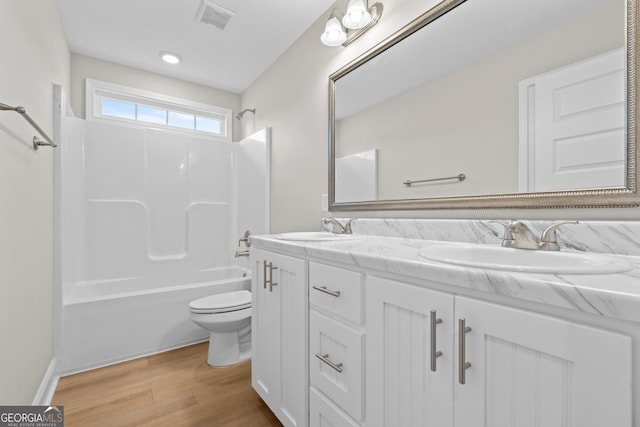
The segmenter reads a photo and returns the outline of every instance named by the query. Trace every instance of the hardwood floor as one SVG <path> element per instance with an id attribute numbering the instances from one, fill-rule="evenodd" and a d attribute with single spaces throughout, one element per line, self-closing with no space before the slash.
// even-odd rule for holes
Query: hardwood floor
<path id="1" fill-rule="evenodd" d="M 208 342 L 191 346 L 106 367 L 61 378 L 51 404 L 64 406 L 65 426 L 107 426 L 111 427 L 138 426 L 169 426 L 173 427 L 192 426 L 256 426 L 282 426 L 277 419 L 251 387 L 251 363 L 247 361 L 231 367 L 215 368 L 206 363 Z"/>

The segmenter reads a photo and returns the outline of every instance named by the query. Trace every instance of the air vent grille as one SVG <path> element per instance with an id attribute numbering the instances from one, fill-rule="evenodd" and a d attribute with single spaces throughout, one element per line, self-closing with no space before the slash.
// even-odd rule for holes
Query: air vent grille
<path id="1" fill-rule="evenodd" d="M 230 20 L 236 13 L 232 11 L 215 4 L 209 2 L 204 0 L 197 20 L 201 23 L 211 25 L 221 30 L 225 30 L 226 27 Z"/>

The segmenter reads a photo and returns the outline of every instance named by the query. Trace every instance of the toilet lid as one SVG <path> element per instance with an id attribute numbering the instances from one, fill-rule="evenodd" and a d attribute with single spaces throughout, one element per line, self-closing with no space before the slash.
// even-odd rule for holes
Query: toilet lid
<path id="1" fill-rule="evenodd" d="M 196 312 L 217 313 L 235 311 L 251 307 L 251 291 L 243 290 L 208 296 L 192 301 L 189 305 L 192 312 Z"/>

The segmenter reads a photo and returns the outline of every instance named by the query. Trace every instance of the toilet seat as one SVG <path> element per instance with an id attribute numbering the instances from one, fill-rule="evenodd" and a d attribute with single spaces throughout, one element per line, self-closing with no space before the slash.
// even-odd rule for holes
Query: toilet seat
<path id="1" fill-rule="evenodd" d="M 251 292 L 246 290 L 242 290 L 204 297 L 193 301 L 189 305 L 190 311 L 193 313 L 223 313 L 237 311 L 249 308 L 251 307 Z"/>

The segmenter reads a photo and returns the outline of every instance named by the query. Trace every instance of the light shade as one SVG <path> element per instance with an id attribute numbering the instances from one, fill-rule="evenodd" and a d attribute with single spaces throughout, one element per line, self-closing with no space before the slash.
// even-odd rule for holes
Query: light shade
<path id="1" fill-rule="evenodd" d="M 340 22 L 335 16 L 331 15 L 330 19 L 326 23 L 324 32 L 321 36 L 321 42 L 328 46 L 338 46 L 345 42 L 347 36 L 345 31 Z"/>
<path id="2" fill-rule="evenodd" d="M 170 64 L 177 64 L 181 62 L 182 58 L 178 55 L 172 52 L 164 51 L 159 53 L 159 54 L 163 61 L 164 61 Z"/>
<path id="3" fill-rule="evenodd" d="M 364 27 L 371 22 L 372 18 L 368 10 L 367 5 L 365 0 L 350 0 L 347 7 L 347 10 L 342 20 L 342 24 L 347 28 L 352 29 L 359 29 Z"/>

